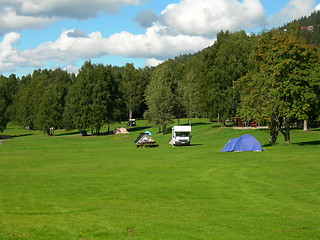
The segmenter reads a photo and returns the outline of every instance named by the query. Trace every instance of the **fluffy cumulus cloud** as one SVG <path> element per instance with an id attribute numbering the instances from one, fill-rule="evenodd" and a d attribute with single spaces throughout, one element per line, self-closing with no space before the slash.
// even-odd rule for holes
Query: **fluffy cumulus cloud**
<path id="1" fill-rule="evenodd" d="M 158 60 L 154 58 L 150 58 L 146 60 L 145 65 L 146 66 L 154 67 L 162 63 L 163 62 L 162 60 Z"/>
<path id="2" fill-rule="evenodd" d="M 156 63 L 156 58 L 159 62 L 162 60 L 182 54 L 195 52 L 212 44 L 214 40 L 198 36 L 174 35 L 162 35 L 163 26 L 153 26 L 147 30 L 146 34 L 135 35 L 131 33 L 123 31 L 123 32 L 114 34 L 107 38 L 103 37 L 100 32 L 95 32 L 87 34 L 79 30 L 65 30 L 55 42 L 46 42 L 33 49 L 20 51 L 13 46 L 19 39 L 21 35 L 14 33 L 6 34 L 2 42 L 0 42 L 0 60 L 2 68 L 0 71 L 5 71 L 14 70 L 13 67 L 24 66 L 43 66 L 48 60 L 60 63 L 65 63 L 70 65 L 79 59 L 91 59 L 106 55 L 118 55 L 133 58 L 149 58 L 154 59 L 151 63 Z"/>
<path id="3" fill-rule="evenodd" d="M 259 0 L 243 0 L 242 2 L 234 0 L 182 0 L 180 3 L 168 5 L 161 15 L 162 21 L 166 26 L 168 26 L 173 33 L 181 33 L 191 35 L 213 36 L 218 32 L 222 30 L 228 30 L 232 31 L 242 29 L 255 27 L 263 24 L 265 19 L 264 16 L 264 10 Z"/>
<path id="4" fill-rule="evenodd" d="M 96 16 L 97 12 L 115 13 L 121 5 L 139 4 L 141 0 L 98 0 L 90 1 L 68 0 L 53 0 L 55 1 L 47 0 L 0 0 L 0 35 L 13 31 L 17 31 L 26 28 L 35 28 L 42 27 L 52 22 L 57 19 L 84 19 Z"/>
<path id="5" fill-rule="evenodd" d="M 113 13 L 117 11 L 118 7 L 122 5 L 139 4 L 141 0 L 98 0 L 90 1 L 68 0 L 56 0 L 52 1 L 46 0 L 0 0 L 1 5 L 15 9 L 18 14 L 32 16 L 43 16 L 54 17 L 71 18 L 84 19 L 90 17 L 94 17 L 98 11 L 103 11 L 109 13 Z"/>
<path id="6" fill-rule="evenodd" d="M 53 20 L 47 17 L 43 17 L 41 16 L 37 17 L 25 15 L 18 15 L 15 9 L 8 7 L 0 10 L 0 35 L 2 35 L 8 32 L 14 31 L 18 31 L 22 29 L 29 28 L 39 28 L 44 26 L 50 23 L 52 23 Z"/>
<path id="7" fill-rule="evenodd" d="M 10 71 L 13 70 L 18 67 L 32 66 L 34 67 L 41 66 L 41 62 L 38 61 L 33 58 L 28 59 L 24 56 L 23 56 L 19 50 L 15 48 L 15 44 L 19 41 L 20 37 L 20 35 L 16 33 L 10 33 L 5 35 L 3 39 L 0 43 L 0 72 Z"/>

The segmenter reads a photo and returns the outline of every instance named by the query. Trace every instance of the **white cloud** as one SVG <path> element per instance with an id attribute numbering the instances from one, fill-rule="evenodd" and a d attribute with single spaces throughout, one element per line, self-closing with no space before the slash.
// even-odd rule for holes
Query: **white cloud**
<path id="1" fill-rule="evenodd" d="M 3 39 L 0 43 L 0 72 L 8 71 L 9 70 L 13 69 L 14 66 L 19 66 L 20 63 L 24 60 L 19 56 L 19 52 L 18 51 L 14 46 L 19 40 L 20 39 L 20 35 L 16 33 L 11 33 L 6 35 L 5 35 Z"/>
<path id="2" fill-rule="evenodd" d="M 241 2 L 234 0 L 182 0 L 180 3 L 168 5 L 166 9 L 162 11 L 161 17 L 164 24 L 169 27 L 172 32 L 192 35 L 213 36 L 218 32 L 222 30 L 228 30 L 232 31 L 255 27 L 264 24 L 264 10 L 259 0 L 244 0 Z"/>
<path id="3" fill-rule="evenodd" d="M 123 32 L 115 34 L 106 40 L 106 50 L 112 55 L 120 55 L 128 57 L 137 57 L 150 58 L 165 59 L 182 54 L 189 53 L 193 53 L 213 44 L 213 40 L 208 38 L 197 36 L 191 36 L 179 34 L 177 35 L 171 35 L 163 34 L 163 32 L 166 32 L 166 27 L 156 24 L 150 28 L 148 28 L 145 34 L 135 35 L 127 32 Z"/>
<path id="4" fill-rule="evenodd" d="M 319 4 L 315 7 L 315 11 L 320 11 L 320 4 Z"/>
<path id="5" fill-rule="evenodd" d="M 159 65 L 160 64 L 164 62 L 163 60 L 158 60 L 154 58 L 149 58 L 151 59 L 147 59 L 145 63 L 145 66 L 154 67 Z"/>
<path id="6" fill-rule="evenodd" d="M 14 9 L 10 8 L 4 8 L 0 13 L 0 35 L 2 35 L 7 32 L 13 31 L 17 31 L 26 28 L 38 28 L 48 24 L 52 22 L 52 19 L 50 19 L 46 17 L 41 17 L 27 16 L 17 15 L 17 14 Z"/>
<path id="7" fill-rule="evenodd" d="M 79 68 L 75 66 L 71 66 L 70 65 L 66 66 L 63 70 L 68 72 L 69 73 L 74 73 L 76 76 L 79 72 Z"/>
<path id="8" fill-rule="evenodd" d="M 68 0 L 0 0 L 0 35 L 2 35 L 9 32 L 16 31 L 26 28 L 38 28 L 46 25 L 58 19 L 85 19 L 95 17 L 98 12 L 115 13 L 121 5 L 139 4 L 141 0 L 96 0 L 90 1 Z"/>
<path id="9" fill-rule="evenodd" d="M 20 39 L 20 35 L 16 33 L 12 33 L 6 34 L 2 42 L 0 42 L 0 61 L 1 71 L 12 71 L 13 67 L 44 66 L 48 62 L 64 63 L 70 65 L 79 59 L 92 59 L 107 55 L 122 56 L 133 58 L 152 58 L 160 60 L 164 60 L 182 54 L 193 53 L 213 44 L 214 40 L 198 36 L 175 35 L 175 36 L 161 34 L 164 27 L 155 25 L 149 28 L 145 34 L 135 35 L 128 32 L 124 32 L 113 34 L 108 38 L 104 38 L 100 32 L 93 32 L 87 35 L 82 32 L 79 35 L 79 30 L 67 30 L 63 31 L 57 40 L 53 42 L 46 42 L 33 49 L 24 50 L 22 51 L 14 48 L 14 44 Z M 77 37 L 71 37 L 76 33 Z"/>
<path id="10" fill-rule="evenodd" d="M 310 15 L 314 10 L 315 12 L 316 8 L 314 8 L 315 2 L 315 0 L 302 0 L 304 1 L 298 0 L 290 0 L 282 10 L 277 14 L 276 15 L 269 18 L 269 22 L 271 26 L 278 26 L 300 18 L 304 16 Z"/>
<path id="11" fill-rule="evenodd" d="M 119 6 L 124 5 L 139 4 L 141 0 L 96 0 L 90 1 L 68 0 L 53 0 L 55 1 L 43 0 L 0 0 L 0 4 L 4 4 L 6 6 L 10 6 L 22 15 L 45 16 L 53 17 L 72 18 L 82 19 L 90 17 L 94 17 L 98 11 L 104 11 L 102 12 L 112 13 L 116 12 Z"/>

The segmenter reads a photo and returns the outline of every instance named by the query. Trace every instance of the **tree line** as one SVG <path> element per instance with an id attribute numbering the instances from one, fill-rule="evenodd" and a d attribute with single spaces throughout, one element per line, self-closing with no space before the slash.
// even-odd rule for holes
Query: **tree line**
<path id="1" fill-rule="evenodd" d="M 121 67 L 98 64 L 93 64 L 89 61 L 85 62 L 77 75 L 69 74 L 61 69 L 51 70 L 37 70 L 21 79 L 12 75 L 8 77 L 0 76 L 0 131 L 4 130 L 7 123 L 13 121 L 33 129 L 38 129 L 50 134 L 49 128 L 82 129 L 90 129 L 94 133 L 99 133 L 103 125 L 135 117 L 146 118 L 160 127 L 163 133 L 174 118 L 188 118 L 190 123 L 193 117 L 206 117 L 223 122 L 228 119 L 241 118 L 270 124 L 270 144 L 275 143 L 279 133 L 283 133 L 286 142 L 290 143 L 290 125 L 297 120 L 315 120 L 319 118 L 320 85 L 319 76 L 319 52 L 317 48 L 306 43 L 301 37 L 278 29 L 258 35 L 249 35 L 242 31 L 234 33 L 220 31 L 213 45 L 193 55 L 185 55 L 170 59 L 154 68 L 135 69 L 132 63 Z"/>
<path id="2" fill-rule="evenodd" d="M 89 60 L 83 64 L 77 75 L 68 73 L 60 69 L 50 70 L 36 70 L 31 74 L 24 76 L 20 79 L 13 75 L 8 77 L 0 76 L 0 130 L 3 131 L 9 121 L 14 121 L 21 125 L 30 129 L 38 129 L 50 135 L 50 128 L 61 129 L 91 129 L 92 133 L 99 133 L 103 124 L 108 124 L 126 119 L 128 114 L 131 116 L 133 111 L 141 117 L 146 107 L 143 97 L 143 93 L 149 80 L 150 68 L 135 69 L 132 64 L 127 64 L 123 67 L 107 66 L 100 64 L 92 64 Z"/>

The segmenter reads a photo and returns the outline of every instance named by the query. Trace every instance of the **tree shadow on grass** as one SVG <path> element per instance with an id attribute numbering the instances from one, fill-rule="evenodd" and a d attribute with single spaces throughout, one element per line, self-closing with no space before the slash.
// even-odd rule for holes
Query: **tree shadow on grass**
<path id="1" fill-rule="evenodd" d="M 139 131 L 140 132 L 146 129 L 152 128 L 150 127 L 152 126 L 148 126 L 144 127 L 138 127 L 128 128 L 128 131 L 131 132 L 135 132 Z"/>
<path id="2" fill-rule="evenodd" d="M 0 135 L 0 139 L 9 139 L 13 137 L 9 135 Z"/>
<path id="3" fill-rule="evenodd" d="M 205 144 L 190 144 L 189 146 L 193 147 L 196 146 L 201 146 Z"/>
<path id="4" fill-rule="evenodd" d="M 75 135 L 79 134 L 80 136 L 80 131 L 75 131 L 73 132 L 63 133 L 55 134 L 55 136 L 62 136 Z"/>
<path id="5" fill-rule="evenodd" d="M 278 143 L 277 142 L 272 144 L 268 143 L 262 145 L 263 149 L 265 147 L 272 147 L 278 145 Z"/>
<path id="6" fill-rule="evenodd" d="M 305 146 L 315 146 L 320 145 L 320 140 L 318 141 L 313 141 L 305 142 L 293 143 L 294 145 Z"/>
<path id="7" fill-rule="evenodd" d="M 189 145 L 177 145 L 173 147 L 180 147 L 178 148 L 182 147 L 183 148 L 188 147 L 192 147 L 201 146 L 205 144 L 191 144 Z"/>
<path id="8" fill-rule="evenodd" d="M 320 130 L 319 126 L 318 128 L 311 128 L 311 131 L 320 131 Z"/>
<path id="9" fill-rule="evenodd" d="M 35 134 L 29 133 L 27 134 L 13 135 L 0 135 L 0 139 L 8 139 L 20 137 L 29 136 L 33 135 Z"/>

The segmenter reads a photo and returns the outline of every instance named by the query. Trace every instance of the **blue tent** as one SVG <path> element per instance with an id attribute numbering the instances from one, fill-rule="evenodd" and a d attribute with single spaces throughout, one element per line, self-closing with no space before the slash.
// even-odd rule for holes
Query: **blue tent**
<path id="1" fill-rule="evenodd" d="M 260 143 L 252 136 L 248 134 L 246 134 L 236 138 L 230 139 L 228 142 L 221 151 L 222 152 L 232 152 L 251 151 L 262 151 L 262 147 Z"/>

